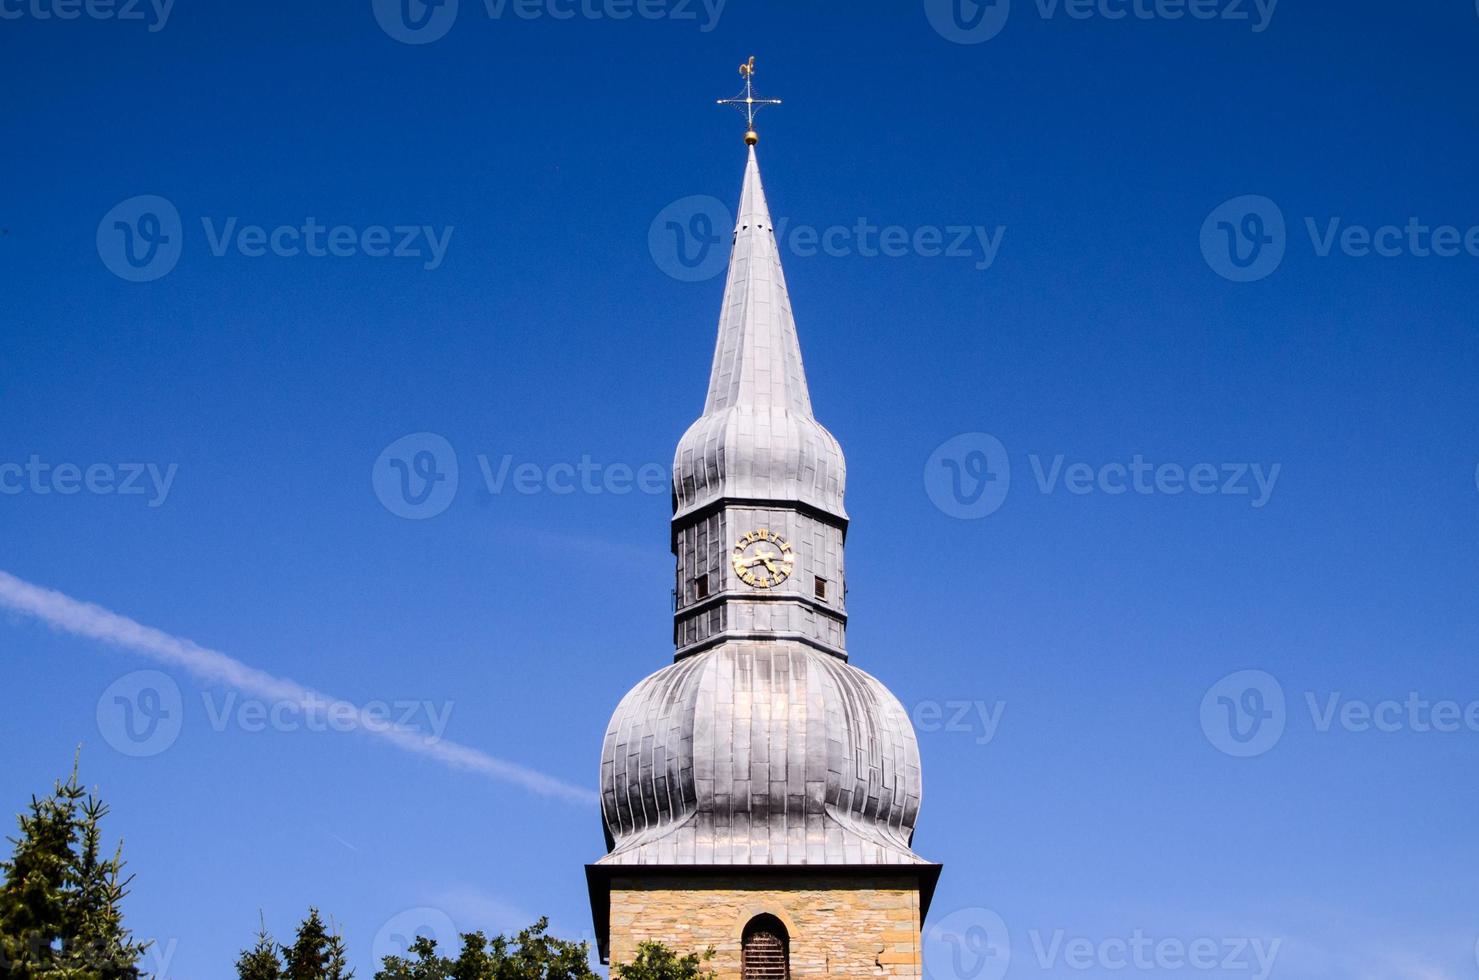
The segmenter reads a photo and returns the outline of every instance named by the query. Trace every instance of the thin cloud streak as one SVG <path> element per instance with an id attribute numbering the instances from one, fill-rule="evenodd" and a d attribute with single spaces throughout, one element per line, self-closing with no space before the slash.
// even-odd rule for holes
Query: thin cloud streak
<path id="1" fill-rule="evenodd" d="M 139 623 L 94 604 L 79 601 L 57 591 L 41 588 L 0 570 L 0 605 L 73 635 L 108 643 L 182 669 L 205 683 L 223 685 L 265 700 L 290 702 L 309 712 L 341 700 L 257 669 L 227 655 Z M 582 805 L 594 805 L 599 799 L 594 792 L 518 764 L 495 758 L 477 749 L 390 724 L 356 706 L 356 729 L 368 736 L 381 739 L 409 753 L 429 758 L 453 769 L 478 773 L 499 780 L 513 783 L 538 794 Z"/>

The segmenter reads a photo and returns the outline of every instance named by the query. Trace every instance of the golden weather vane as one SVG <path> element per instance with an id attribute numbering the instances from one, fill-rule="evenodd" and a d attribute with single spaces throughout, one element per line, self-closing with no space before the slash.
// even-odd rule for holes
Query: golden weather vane
<path id="1" fill-rule="evenodd" d="M 744 78 L 745 86 L 744 91 L 734 98 L 717 100 L 717 104 L 734 106 L 746 115 L 747 129 L 744 142 L 753 147 L 758 141 L 758 136 L 754 126 L 754 114 L 764 106 L 782 104 L 780 99 L 763 99 L 755 97 L 752 86 L 752 79 L 755 69 L 755 57 L 752 55 L 747 62 L 739 65 L 739 73 Z"/>

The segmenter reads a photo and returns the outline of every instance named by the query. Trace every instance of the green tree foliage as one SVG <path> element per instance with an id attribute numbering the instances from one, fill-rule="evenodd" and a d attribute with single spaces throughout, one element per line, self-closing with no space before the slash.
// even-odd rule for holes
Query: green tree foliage
<path id="1" fill-rule="evenodd" d="M 293 945 L 282 948 L 284 967 L 283 980 L 349 980 L 353 972 L 346 972 L 344 950 L 341 937 L 328 931 L 316 908 L 310 908 L 308 917 L 300 924 Z"/>
<path id="2" fill-rule="evenodd" d="M 612 975 L 620 980 L 712 980 L 715 974 L 705 969 L 705 963 L 714 956 L 714 951 L 711 947 L 701 956 L 695 953 L 679 956 L 660 942 L 643 942 L 638 944 L 637 956 L 630 964 L 618 964 L 613 967 Z"/>
<path id="3" fill-rule="evenodd" d="M 317 909 L 310 908 L 308 916 L 298 926 L 293 943 L 288 946 L 278 946 L 264 926 L 259 929 L 255 945 L 241 952 L 236 963 L 237 980 L 351 980 L 353 973 L 348 967 L 346 953 L 342 937 L 325 925 Z"/>
<path id="4" fill-rule="evenodd" d="M 589 966 L 589 944 L 558 939 L 547 935 L 548 919 L 543 918 L 511 938 L 500 935 L 489 939 L 482 932 L 463 933 L 461 952 L 455 959 L 438 955 L 436 941 L 418 936 L 406 957 L 387 956 L 373 980 L 600 980 Z M 633 963 L 614 967 L 611 975 L 619 980 L 712 980 L 714 974 L 703 969 L 706 961 L 714 955 L 712 948 L 704 953 L 679 956 L 659 942 L 641 943 Z"/>
<path id="5" fill-rule="evenodd" d="M 283 968 L 276 943 L 266 929 L 264 922 L 259 929 L 256 943 L 251 949 L 243 950 L 236 963 L 236 969 L 239 980 L 282 980 Z"/>
<path id="6" fill-rule="evenodd" d="M 32 798 L 28 813 L 18 815 L 20 836 L 12 839 L 11 859 L 0 864 L 0 976 L 4 980 L 137 980 L 141 975 L 137 965 L 149 944 L 135 942 L 123 923 L 121 904 L 132 879 L 124 877 L 120 843 L 110 857 L 103 857 L 100 825 L 109 808 L 79 785 L 76 764 L 66 784 L 58 781 L 50 797 Z"/>
<path id="7" fill-rule="evenodd" d="M 589 948 L 586 943 L 561 940 L 547 934 L 548 920 L 542 918 L 510 939 L 501 935 L 489 939 L 481 931 L 463 934 L 461 953 L 454 959 L 438 955 L 435 940 L 419 936 L 405 957 L 390 956 L 385 958 L 374 980 L 600 980 L 589 967 Z"/>

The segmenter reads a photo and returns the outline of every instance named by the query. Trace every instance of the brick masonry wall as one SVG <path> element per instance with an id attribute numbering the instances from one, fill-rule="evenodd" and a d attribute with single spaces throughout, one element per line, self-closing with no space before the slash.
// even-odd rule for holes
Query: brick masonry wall
<path id="1" fill-rule="evenodd" d="M 681 954 L 714 948 L 716 955 L 709 965 L 721 980 L 741 980 L 741 947 L 743 927 L 755 916 L 766 912 L 779 918 L 789 930 L 791 977 L 920 977 L 921 971 L 919 892 L 912 877 L 881 875 L 874 879 L 768 875 L 756 878 L 676 876 L 611 881 L 610 956 L 613 964 L 631 961 L 638 941 L 659 940 Z"/>

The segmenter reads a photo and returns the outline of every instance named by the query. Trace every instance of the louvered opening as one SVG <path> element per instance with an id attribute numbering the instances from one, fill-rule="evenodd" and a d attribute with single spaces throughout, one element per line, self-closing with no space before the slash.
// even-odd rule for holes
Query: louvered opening
<path id="1" fill-rule="evenodd" d="M 746 927 L 743 937 L 742 970 L 743 980 L 789 980 L 789 948 L 788 936 L 782 923 L 772 915 L 761 915 L 752 920 Z"/>

